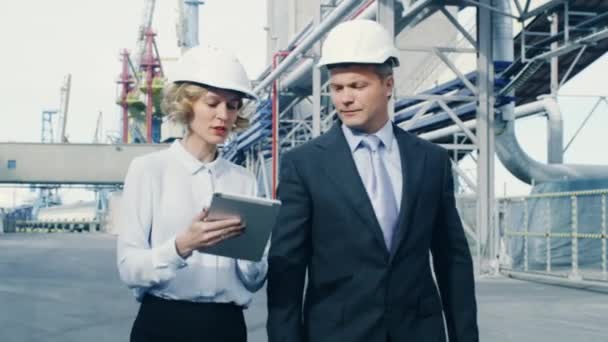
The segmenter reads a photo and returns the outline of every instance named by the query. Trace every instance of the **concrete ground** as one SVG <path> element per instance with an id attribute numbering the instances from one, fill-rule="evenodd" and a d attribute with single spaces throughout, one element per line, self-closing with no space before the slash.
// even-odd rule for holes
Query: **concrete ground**
<path id="1" fill-rule="evenodd" d="M 138 307 L 130 292 L 119 280 L 115 264 L 115 236 L 101 234 L 6 234 L 0 235 L 0 342 L 18 342 L 41 341 L 50 342 L 113 341 L 128 341 L 129 332 Z M 480 279 L 477 284 L 481 341 L 502 342 L 518 341 L 553 342 L 608 342 L 608 295 L 497 277 Z M 266 316 L 264 290 L 256 295 L 251 309 L 246 311 L 250 342 L 266 342 L 265 324 Z"/>

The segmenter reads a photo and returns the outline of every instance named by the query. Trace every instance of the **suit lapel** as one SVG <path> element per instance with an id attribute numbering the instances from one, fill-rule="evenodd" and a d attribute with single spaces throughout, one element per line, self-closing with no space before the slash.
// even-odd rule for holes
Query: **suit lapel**
<path id="1" fill-rule="evenodd" d="M 351 208 L 370 230 L 373 235 L 384 251 L 388 254 L 381 229 L 377 220 L 371 203 L 357 169 L 347 142 L 338 123 L 317 143 L 324 149 L 323 158 L 321 166 L 329 180 L 333 183 L 336 188 L 338 193 L 342 195 L 342 199 L 349 204 Z"/>
<path id="2" fill-rule="evenodd" d="M 402 177 L 402 197 L 398 222 L 398 230 L 393 241 L 393 245 L 391 257 L 395 255 L 405 239 L 407 235 L 413 227 L 412 222 L 421 184 L 424 179 L 424 167 L 426 156 L 423 149 L 418 147 L 419 142 L 398 126 L 394 125 L 394 134 L 399 146 L 401 162 Z"/>

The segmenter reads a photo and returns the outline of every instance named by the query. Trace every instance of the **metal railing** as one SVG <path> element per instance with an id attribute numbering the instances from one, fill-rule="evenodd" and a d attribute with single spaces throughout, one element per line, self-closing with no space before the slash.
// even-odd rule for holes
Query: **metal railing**
<path id="1" fill-rule="evenodd" d="M 523 197 L 511 197 L 498 200 L 498 227 L 501 238 L 501 260 L 509 260 L 501 264 L 501 270 L 535 273 L 564 277 L 574 281 L 588 280 L 595 281 L 608 281 L 607 262 L 607 205 L 608 189 L 536 194 Z"/>
<path id="2" fill-rule="evenodd" d="M 103 225 L 101 221 L 97 220 L 90 221 L 88 220 L 47 220 L 49 221 L 39 220 L 34 221 L 26 220 L 16 220 L 11 224 L 9 223 L 6 228 L 5 232 L 26 233 L 49 233 L 72 232 L 101 232 L 103 229 Z"/>

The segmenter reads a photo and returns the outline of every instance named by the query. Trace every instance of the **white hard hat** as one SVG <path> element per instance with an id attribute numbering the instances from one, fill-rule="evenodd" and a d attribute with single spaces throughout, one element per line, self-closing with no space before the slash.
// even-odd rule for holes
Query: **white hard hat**
<path id="1" fill-rule="evenodd" d="M 319 62 L 318 67 L 344 63 L 381 64 L 390 59 L 393 61 L 393 66 L 399 66 L 399 59 L 398 51 L 394 43 L 394 39 L 382 25 L 372 20 L 357 19 L 338 24 L 329 33 L 322 46 L 322 54 Z"/>
<path id="2" fill-rule="evenodd" d="M 187 82 L 210 86 L 211 87 L 234 91 L 241 93 L 246 97 L 252 99 L 257 100 L 257 95 L 253 92 L 250 81 L 244 68 L 236 57 L 231 53 L 225 50 L 211 46 L 198 46 L 190 49 L 183 54 L 178 61 L 176 66 L 174 72 L 170 74 L 170 81 L 174 83 Z"/>

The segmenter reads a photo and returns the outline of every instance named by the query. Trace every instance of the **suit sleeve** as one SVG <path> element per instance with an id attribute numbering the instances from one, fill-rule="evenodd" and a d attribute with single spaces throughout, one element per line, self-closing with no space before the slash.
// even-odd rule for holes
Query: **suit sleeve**
<path id="1" fill-rule="evenodd" d="M 475 342 L 479 341 L 477 322 L 477 316 L 472 259 L 459 215 L 455 205 L 453 177 L 451 169 L 451 162 L 448 155 L 444 152 L 442 160 L 444 164 L 442 193 L 438 219 L 434 228 L 431 250 L 433 257 L 434 270 L 442 300 L 450 342 Z"/>
<path id="2" fill-rule="evenodd" d="M 269 255 L 268 286 L 267 285 L 268 313 L 267 329 L 269 342 L 301 342 L 305 340 L 302 322 L 302 304 L 305 275 L 309 260 L 310 246 L 311 199 L 305 185 L 288 153 L 284 156 L 280 176 L 278 190 L 278 197 L 282 201 L 282 205 L 277 222 L 273 230 Z"/>

